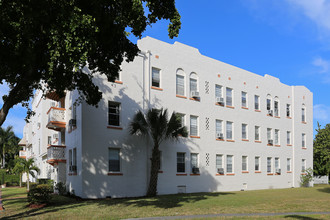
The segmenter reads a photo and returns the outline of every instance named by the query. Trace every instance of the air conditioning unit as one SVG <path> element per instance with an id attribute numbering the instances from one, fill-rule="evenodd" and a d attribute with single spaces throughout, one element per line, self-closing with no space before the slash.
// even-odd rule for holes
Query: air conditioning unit
<path id="1" fill-rule="evenodd" d="M 199 168 L 195 167 L 192 168 L 192 173 L 195 174 L 199 174 Z"/>
<path id="2" fill-rule="evenodd" d="M 222 105 L 224 104 L 224 98 L 220 97 L 216 97 L 216 103 L 218 103 Z"/>
<path id="3" fill-rule="evenodd" d="M 195 98 L 199 98 L 200 96 L 198 91 L 192 91 L 191 93 L 191 97 Z"/>
<path id="4" fill-rule="evenodd" d="M 69 125 L 75 127 L 76 125 L 76 119 L 70 119 L 69 121 Z"/>
<path id="5" fill-rule="evenodd" d="M 276 171 L 277 174 L 281 174 L 281 169 L 279 168 L 277 168 Z"/>
<path id="6" fill-rule="evenodd" d="M 56 103 L 55 102 L 51 102 L 50 105 L 51 107 L 55 107 L 56 105 Z"/>
<path id="7" fill-rule="evenodd" d="M 217 138 L 220 139 L 224 139 L 224 137 L 223 133 L 217 133 Z"/>
<path id="8" fill-rule="evenodd" d="M 53 135 L 53 139 L 58 139 L 59 137 L 60 136 L 56 133 L 54 134 Z"/>
<path id="9" fill-rule="evenodd" d="M 269 145 L 273 145 L 273 140 L 271 139 L 269 139 L 268 142 Z"/>
<path id="10" fill-rule="evenodd" d="M 273 115 L 273 110 L 268 110 L 268 115 L 274 116 Z"/>
<path id="11" fill-rule="evenodd" d="M 218 168 L 217 170 L 218 174 L 224 174 L 224 168 Z"/>

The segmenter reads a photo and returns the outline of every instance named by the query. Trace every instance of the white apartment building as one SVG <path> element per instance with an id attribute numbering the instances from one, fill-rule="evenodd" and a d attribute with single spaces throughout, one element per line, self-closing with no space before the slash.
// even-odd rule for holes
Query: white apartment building
<path id="1" fill-rule="evenodd" d="M 189 129 L 189 138 L 180 138 L 180 142 L 166 142 L 161 144 L 161 168 L 159 172 L 158 194 L 172 194 L 182 192 L 210 192 L 299 187 L 300 177 L 306 169 L 313 166 L 313 107 L 313 95 L 305 86 L 289 86 L 281 83 L 279 79 L 269 75 L 261 76 L 202 55 L 197 49 L 177 42 L 170 44 L 148 37 L 137 41 L 141 52 L 132 63 L 123 63 L 119 79 L 109 83 L 105 76 L 97 75 L 93 82 L 98 85 L 104 95 L 97 108 L 84 104 L 74 105 L 79 92 L 67 92 L 65 97 L 61 99 L 54 93 L 47 94 L 44 100 L 39 92 L 35 95 L 32 106 L 37 113 L 26 126 L 24 131 L 27 157 L 36 157 L 37 165 L 42 167 L 41 177 L 53 178 L 57 182 L 65 182 L 68 190 L 83 198 L 128 197 L 145 195 L 147 190 L 150 168 L 152 141 L 129 134 L 129 124 L 138 110 L 146 111 L 150 108 L 167 108 L 170 112 L 174 111 L 180 114 L 183 124 Z"/>

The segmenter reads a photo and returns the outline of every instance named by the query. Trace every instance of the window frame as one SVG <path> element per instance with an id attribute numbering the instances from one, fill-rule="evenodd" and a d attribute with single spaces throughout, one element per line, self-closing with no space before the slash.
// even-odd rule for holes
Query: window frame
<path id="1" fill-rule="evenodd" d="M 248 156 L 244 155 L 243 157 L 242 155 L 242 172 L 247 172 L 248 170 Z"/>
<path id="2" fill-rule="evenodd" d="M 260 172 L 261 171 L 260 166 L 260 156 L 255 156 L 255 170 L 256 172 Z"/>
<path id="3" fill-rule="evenodd" d="M 269 174 L 273 173 L 272 164 L 272 157 L 267 157 L 267 173 Z"/>
<path id="4" fill-rule="evenodd" d="M 247 92 L 242 91 L 241 94 L 241 104 L 242 108 L 248 108 L 248 97 Z"/>
<path id="5" fill-rule="evenodd" d="M 224 138 L 223 127 L 223 123 L 224 125 L 223 120 L 217 119 L 216 120 L 215 127 L 217 128 L 215 130 L 216 132 L 215 136 L 216 134 L 216 138 L 218 138 L 217 133 L 222 133 Z M 219 125 L 220 123 L 220 126 Z M 220 128 L 220 131 L 219 129 Z"/>
<path id="6" fill-rule="evenodd" d="M 197 153 L 191 153 L 190 156 L 190 170 L 192 174 L 193 172 L 193 168 L 199 168 L 199 154 Z M 196 166 L 194 166 L 193 161 L 193 156 L 197 158 L 195 158 L 196 160 Z"/>
<path id="7" fill-rule="evenodd" d="M 108 126 L 120 127 L 121 125 L 121 104 L 120 102 L 112 101 L 108 101 Z M 110 109 L 115 109 L 116 113 L 111 113 Z M 111 119 L 111 115 L 116 117 L 118 119 Z M 114 104 L 118 105 L 116 107 L 111 107 L 111 104 L 112 104 L 112 106 L 116 106 L 114 105 L 113 104 Z M 111 121 L 114 121 L 118 123 L 114 123 L 112 122 L 111 124 Z"/>
<path id="8" fill-rule="evenodd" d="M 233 122 L 229 121 L 226 121 L 226 139 L 229 140 L 234 140 L 234 139 L 233 126 L 234 128 Z M 230 124 L 230 131 L 229 129 L 228 125 L 229 126 Z"/>
<path id="9" fill-rule="evenodd" d="M 194 115 L 190 115 L 190 131 L 189 129 L 190 136 L 197 137 L 199 136 L 199 117 Z M 192 133 L 193 129 L 194 130 L 193 126 L 194 126 L 192 123 L 192 119 L 195 118 L 196 120 L 196 126 L 195 130 L 196 128 L 196 133 Z"/>
<path id="10" fill-rule="evenodd" d="M 177 173 L 186 173 L 186 163 L 185 154 L 187 153 L 181 152 L 177 152 L 177 158 L 176 156 L 177 160 L 176 159 L 177 167 Z M 179 155 L 183 156 L 183 158 L 181 157 L 180 159 L 183 159 L 183 162 L 181 160 L 179 164 L 179 156 Z M 183 171 L 179 171 L 179 168 L 183 168 Z M 182 167 L 179 167 L 179 165 L 180 163 Z M 183 167 L 182 165 L 183 164 Z"/>
<path id="11" fill-rule="evenodd" d="M 108 150 L 108 173 L 120 173 L 122 169 L 121 160 L 121 149 L 119 148 L 115 148 L 109 147 Z M 110 160 L 111 159 L 110 157 L 110 153 L 111 151 L 115 151 L 117 152 L 116 156 L 118 156 L 118 161 L 116 165 L 117 167 L 118 165 L 118 169 L 116 169 L 112 168 Z"/>
<path id="12" fill-rule="evenodd" d="M 291 158 L 287 158 L 287 172 L 292 172 L 292 169 Z"/>
<path id="13" fill-rule="evenodd" d="M 226 173 L 231 174 L 235 173 L 234 172 L 234 156 L 232 155 L 226 155 Z M 229 161 L 229 157 L 230 159 L 230 164 Z"/>
<path id="14" fill-rule="evenodd" d="M 152 77 L 151 75 L 152 80 L 151 81 L 151 85 L 152 87 L 161 88 L 161 69 L 154 67 L 152 67 L 152 72 L 151 70 Z M 154 72 L 155 74 L 158 70 L 158 81 L 157 83 L 157 78 L 155 78 Z M 158 82 L 158 86 L 157 84 Z"/>
<path id="15" fill-rule="evenodd" d="M 260 126 L 255 126 L 255 141 L 260 141 Z M 258 139 L 256 138 L 258 135 Z"/>
<path id="16" fill-rule="evenodd" d="M 233 106 L 233 89 L 228 87 L 226 87 L 226 106 L 234 107 Z"/>
<path id="17" fill-rule="evenodd" d="M 254 107 L 256 111 L 259 111 L 260 109 L 260 96 L 256 95 L 254 97 Z"/>
<path id="18" fill-rule="evenodd" d="M 248 125 L 244 123 L 242 123 L 242 135 L 241 133 L 242 137 L 242 140 L 248 140 Z M 245 134 L 244 132 L 245 129 Z"/>

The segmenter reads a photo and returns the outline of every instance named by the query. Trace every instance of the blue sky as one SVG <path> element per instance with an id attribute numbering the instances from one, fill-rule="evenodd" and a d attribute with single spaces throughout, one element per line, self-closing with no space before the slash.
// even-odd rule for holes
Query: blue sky
<path id="1" fill-rule="evenodd" d="M 234 0 L 230 1 L 220 0 L 206 1 L 194 0 L 187 1 L 177 0 L 177 7 L 181 15 L 182 27 L 178 38 L 172 40 L 168 38 L 167 31 L 168 21 L 162 21 L 148 28 L 143 36 L 150 36 L 171 43 L 177 41 L 198 48 L 201 53 L 210 57 L 250 71 L 260 75 L 269 74 L 279 78 L 284 83 L 290 85 L 304 85 L 314 93 L 314 129 L 318 120 L 322 126 L 330 122 L 330 12 L 330 0 L 270 0 L 266 1 L 258 0 Z M 13 125 L 17 134 L 21 137 L 24 124 L 25 110 L 20 106 L 16 106 L 9 114 L 4 126 Z M 4 86 L 0 86 L 0 97 L 9 89 Z M 137 42 L 132 36 L 131 41 Z M 0 106 L 2 106 L 2 100 L 0 100 Z"/>

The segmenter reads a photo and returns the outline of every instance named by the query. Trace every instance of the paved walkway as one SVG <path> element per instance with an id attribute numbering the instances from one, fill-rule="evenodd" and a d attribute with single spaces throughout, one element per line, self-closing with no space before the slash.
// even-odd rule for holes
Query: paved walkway
<path id="1" fill-rule="evenodd" d="M 285 216 L 289 215 L 290 216 L 295 215 L 293 216 L 300 215 L 312 215 L 316 214 L 321 215 L 330 215 L 330 212 L 290 212 L 286 213 L 255 213 L 235 214 L 219 214 L 199 215 L 179 216 L 169 216 L 159 217 L 141 218 L 137 218 L 125 219 L 128 220 L 146 220 L 165 219 L 185 219 L 202 218 L 221 217 L 235 217 L 254 216 Z"/>

